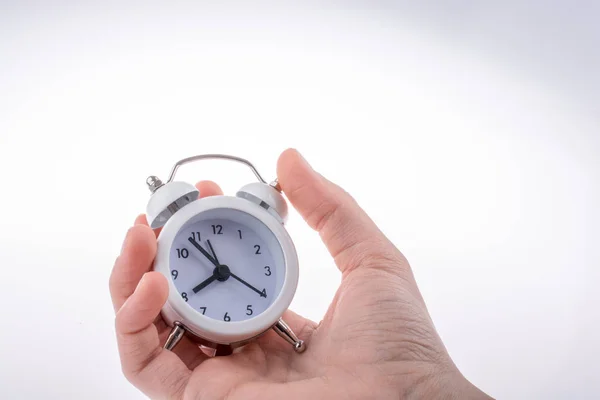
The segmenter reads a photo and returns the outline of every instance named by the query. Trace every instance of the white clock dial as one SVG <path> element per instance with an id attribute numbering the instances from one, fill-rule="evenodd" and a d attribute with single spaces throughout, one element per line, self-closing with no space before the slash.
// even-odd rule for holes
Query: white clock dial
<path id="1" fill-rule="evenodd" d="M 200 213 L 183 226 L 176 235 L 169 254 L 170 274 L 176 288 L 189 307 L 208 318 L 228 322 L 242 321 L 256 317 L 262 313 L 270 306 L 280 293 L 285 276 L 285 267 L 283 254 L 280 244 L 273 233 L 258 219 L 242 211 L 220 207 Z"/>

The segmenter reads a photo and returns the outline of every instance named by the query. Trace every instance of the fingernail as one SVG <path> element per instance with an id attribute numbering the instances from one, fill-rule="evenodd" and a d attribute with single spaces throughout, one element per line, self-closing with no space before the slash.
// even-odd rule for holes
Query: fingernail
<path id="1" fill-rule="evenodd" d="M 145 214 L 139 214 L 134 221 L 134 226 L 137 225 L 147 225 L 146 217 Z"/>

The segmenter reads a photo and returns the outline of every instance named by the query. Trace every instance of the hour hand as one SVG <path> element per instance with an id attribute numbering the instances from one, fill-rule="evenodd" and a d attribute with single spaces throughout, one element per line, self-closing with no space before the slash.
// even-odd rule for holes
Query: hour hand
<path id="1" fill-rule="evenodd" d="M 192 289 L 194 293 L 197 293 L 204 288 L 217 279 L 217 278 L 214 274 L 196 286 Z"/>
<path id="2" fill-rule="evenodd" d="M 220 263 L 216 254 L 210 241 L 211 240 L 208 240 L 206 241 L 210 249 L 212 254 L 215 261 L 220 264 Z"/>
<path id="3" fill-rule="evenodd" d="M 199 250 L 210 262 L 217 267 L 219 267 L 219 264 L 217 260 L 200 245 L 197 241 L 190 237 L 188 240 L 191 244 Z"/>

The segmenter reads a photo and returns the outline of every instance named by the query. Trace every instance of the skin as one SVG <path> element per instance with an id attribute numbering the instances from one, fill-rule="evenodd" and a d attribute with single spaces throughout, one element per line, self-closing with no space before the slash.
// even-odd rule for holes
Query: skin
<path id="1" fill-rule="evenodd" d="M 297 151 L 290 149 L 281 154 L 277 167 L 279 183 L 288 199 L 309 225 L 318 232 L 342 274 L 341 284 L 323 320 L 318 324 L 287 310 L 284 319 L 307 345 L 306 353 L 299 355 L 272 331 L 226 357 L 209 357 L 195 344 L 184 337 L 173 352 L 161 349 L 170 330 L 160 316 L 160 311 L 168 296 L 168 286 L 165 276 L 150 270 L 156 251 L 156 232 L 149 228 L 145 216 L 139 216 L 128 232 L 110 278 L 110 290 L 116 315 L 116 332 L 123 373 L 130 382 L 152 399 L 210 400 L 215 399 L 239 400 L 348 399 L 409 399 L 413 398 L 444 399 L 490 399 L 465 379 L 452 361 L 435 329 L 406 258 L 383 234 L 348 193 L 313 170 Z M 202 197 L 223 194 L 214 182 L 203 181 L 196 184 Z"/>

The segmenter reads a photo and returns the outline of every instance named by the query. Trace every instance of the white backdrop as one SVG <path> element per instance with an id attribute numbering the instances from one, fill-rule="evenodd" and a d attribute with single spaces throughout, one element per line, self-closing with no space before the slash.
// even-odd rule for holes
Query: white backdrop
<path id="1" fill-rule="evenodd" d="M 149 195 L 144 180 L 150 173 L 165 177 L 176 159 L 199 153 L 222 152 L 249 158 L 267 178 L 274 178 L 276 156 L 287 147 L 297 147 L 317 170 L 349 190 L 409 259 L 438 330 L 458 366 L 478 387 L 499 398 L 589 398 L 600 391 L 599 356 L 600 211 L 600 78 L 598 6 L 523 2 L 487 2 L 385 7 L 385 3 L 352 1 L 344 6 L 264 6 L 227 3 L 220 8 L 202 3 L 123 3 L 0 2 L 0 250 L 2 318 L 0 357 L 0 397 L 10 399 L 125 399 L 144 398 L 121 375 L 115 344 L 107 279 L 127 228 L 144 208 Z M 292 212 L 289 228 L 301 259 L 301 278 L 293 309 L 318 321 L 324 313 L 339 281 L 339 274 L 317 236 Z M 254 177 L 240 166 L 217 162 L 181 169 L 180 179 L 216 179 L 230 195 Z"/>

